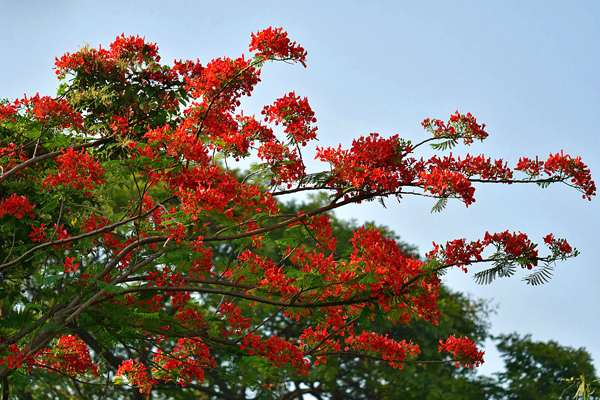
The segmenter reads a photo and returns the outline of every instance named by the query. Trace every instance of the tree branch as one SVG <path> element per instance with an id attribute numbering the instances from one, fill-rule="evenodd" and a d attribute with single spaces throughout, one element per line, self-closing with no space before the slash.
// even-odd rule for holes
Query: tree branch
<path id="1" fill-rule="evenodd" d="M 32 158 L 14 167 L 10 170 L 0 176 L 0 183 L 4 181 L 17 172 L 34 164 L 41 161 L 58 157 L 62 154 L 62 151 L 59 151 L 46 154 Z M 72 147 L 74 151 L 91 147 L 94 147 L 111 141 L 111 137 L 107 137 L 96 141 Z"/>

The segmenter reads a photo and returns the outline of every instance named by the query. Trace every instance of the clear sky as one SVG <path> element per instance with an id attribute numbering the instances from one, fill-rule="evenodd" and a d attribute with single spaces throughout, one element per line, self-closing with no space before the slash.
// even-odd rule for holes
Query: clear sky
<path id="1" fill-rule="evenodd" d="M 419 123 L 426 117 L 446 119 L 456 110 L 473 113 L 487 128 L 489 139 L 464 151 L 506 159 L 513 167 L 520 156 L 547 156 L 562 150 L 573 156 L 581 156 L 598 182 L 600 175 L 600 128 L 600 1 L 578 1 L 372 1 L 237 1 L 70 1 L 0 0 L 0 51 L 0 98 L 13 99 L 27 93 L 53 94 L 58 84 L 52 69 L 54 57 L 77 50 L 83 43 L 108 45 L 118 34 L 139 35 L 158 44 L 164 62 L 170 63 L 175 59 L 199 59 L 204 62 L 220 56 L 236 57 L 247 52 L 251 33 L 270 26 L 281 27 L 308 51 L 308 69 L 282 64 L 266 65 L 254 97 L 247 102 L 247 114 L 258 113 L 263 105 L 290 91 L 308 97 L 318 119 L 320 146 L 350 146 L 352 139 L 375 131 L 386 137 L 395 134 L 415 141 L 425 137 Z M 487 231 L 523 231 L 539 242 L 548 232 L 567 239 L 582 252 L 578 258 L 558 264 L 552 282 L 532 288 L 519 280 L 523 275 L 478 287 L 469 276 L 457 270 L 445 275 L 448 286 L 492 301 L 500 306 L 492 319 L 492 333 L 531 333 L 534 340 L 555 340 L 572 347 L 587 347 L 600 370 L 600 289 L 600 271 L 597 260 L 600 243 L 600 199 L 583 200 L 578 192 L 565 186 L 493 186 L 477 187 L 476 202 L 467 209 L 459 202 L 451 203 L 442 214 L 429 214 L 434 202 L 423 198 L 407 198 L 400 204 L 389 200 L 387 210 L 374 203 L 337 212 L 342 217 L 388 224 L 406 241 L 418 245 L 422 254 L 431 249 L 431 241 L 443 242 L 457 238 L 478 239 Z M 481 369 L 488 374 L 502 367 L 491 346 L 487 346 L 488 361 Z M 311 168 L 327 168 L 314 163 Z"/>

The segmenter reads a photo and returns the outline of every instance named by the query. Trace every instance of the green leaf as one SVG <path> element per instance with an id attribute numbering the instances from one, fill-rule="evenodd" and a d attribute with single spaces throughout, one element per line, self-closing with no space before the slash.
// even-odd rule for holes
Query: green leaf
<path id="1" fill-rule="evenodd" d="M 431 213 L 437 212 L 441 212 L 447 206 L 448 198 L 444 197 L 439 199 L 431 210 Z"/>
<path id="2" fill-rule="evenodd" d="M 103 281 L 97 280 L 95 282 L 98 287 L 103 290 L 109 293 L 114 294 L 119 294 L 124 289 L 120 287 Z"/>
<path id="3" fill-rule="evenodd" d="M 503 260 L 493 267 L 480 272 L 474 274 L 473 278 L 477 284 L 489 284 L 498 277 L 509 277 L 515 274 L 516 270 L 516 267 L 513 262 Z"/>
<path id="4" fill-rule="evenodd" d="M 457 141 L 454 139 L 449 139 L 449 140 L 439 143 L 431 143 L 430 145 L 434 150 L 443 151 L 454 148 L 457 144 Z"/>
<path id="5" fill-rule="evenodd" d="M 522 280 L 528 282 L 526 283 L 534 286 L 546 283 L 551 279 L 553 275 L 552 273 L 555 268 L 551 265 L 547 264 L 540 268 L 536 271 L 523 278 Z"/>

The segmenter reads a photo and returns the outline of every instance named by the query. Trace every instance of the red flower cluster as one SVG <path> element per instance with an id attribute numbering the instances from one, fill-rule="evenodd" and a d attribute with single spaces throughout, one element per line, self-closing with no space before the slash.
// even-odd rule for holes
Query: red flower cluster
<path id="1" fill-rule="evenodd" d="M 131 36 L 127 37 L 123 34 L 117 37 L 110 47 L 110 50 L 102 49 L 91 49 L 86 47 L 74 54 L 67 53 L 60 58 L 56 58 L 55 65 L 56 73 L 60 78 L 64 78 L 68 73 L 85 73 L 85 75 L 101 72 L 105 74 L 115 73 L 121 68 L 118 64 L 123 64 L 130 65 L 135 64 L 140 65 L 144 62 L 151 64 L 157 64 L 160 60 L 157 46 L 152 43 L 146 43 L 143 38 Z"/>
<path id="2" fill-rule="evenodd" d="M 287 61 L 287 60 L 300 62 L 306 68 L 305 60 L 307 53 L 302 47 L 291 41 L 287 37 L 287 33 L 280 28 L 274 28 L 270 27 L 266 29 L 258 32 L 256 34 L 252 33 L 252 39 L 249 47 L 250 51 L 258 51 L 257 57 L 261 57 L 265 60 L 270 59 L 274 59 Z"/>
<path id="3" fill-rule="evenodd" d="M 168 124 L 154 129 L 148 129 L 144 136 L 149 146 L 148 148 L 139 148 L 140 155 L 146 157 L 158 157 L 157 151 L 178 159 L 183 156 L 187 160 L 198 162 L 206 165 L 209 161 L 208 152 L 208 148 L 189 131 L 180 127 L 174 132 Z"/>
<path id="4" fill-rule="evenodd" d="M 483 359 L 484 351 L 479 351 L 472 340 L 465 337 L 456 338 L 454 334 L 445 341 L 440 340 L 439 352 L 446 351 L 453 355 L 454 361 L 456 361 L 455 366 L 459 367 L 462 362 L 463 367 L 472 369 L 481 365 L 484 361 Z"/>
<path id="5" fill-rule="evenodd" d="M 422 122 L 422 126 L 428 131 L 432 133 L 435 138 L 445 138 L 457 140 L 462 137 L 464 144 L 472 144 L 475 138 L 482 141 L 489 135 L 485 130 L 485 124 L 479 125 L 470 112 L 465 115 L 461 114 L 457 110 L 447 123 L 436 119 L 432 120 L 428 118 Z"/>
<path id="6" fill-rule="evenodd" d="M 85 374 L 90 371 L 95 377 L 99 376 L 96 365 L 92 361 L 87 347 L 84 342 L 73 335 L 62 335 L 59 339 L 57 344 L 51 349 L 45 349 L 37 353 L 30 364 L 42 368 L 52 369 L 72 377 Z"/>
<path id="7" fill-rule="evenodd" d="M 272 336 L 266 340 L 262 340 L 261 336 L 249 333 L 243 337 L 240 347 L 241 351 L 251 348 L 248 352 L 250 356 L 255 355 L 260 358 L 265 357 L 272 365 L 280 367 L 284 365 L 289 364 L 296 370 L 298 375 L 303 374 L 308 374 L 308 369 L 310 362 L 304 358 L 305 354 L 301 347 L 277 336 Z"/>
<path id="8" fill-rule="evenodd" d="M 243 56 L 237 59 L 219 58 L 213 60 L 204 67 L 201 74 L 186 74 L 187 89 L 192 97 L 202 101 L 193 103 L 189 110 L 196 108 L 201 112 L 196 114 L 199 119 L 212 117 L 207 111 L 233 112 L 240 103 L 239 98 L 244 95 L 250 95 L 254 87 L 260 80 L 260 71 L 255 68 L 250 60 L 245 60 Z"/>
<path id="9" fill-rule="evenodd" d="M 66 260 L 64 265 L 65 273 L 74 272 L 76 272 L 78 269 L 80 265 L 79 263 L 74 263 L 75 257 L 66 257 Z"/>
<path id="10" fill-rule="evenodd" d="M 531 261 L 523 266 L 529 269 L 537 264 L 538 251 L 535 249 L 536 245 L 529 239 L 527 235 L 520 232 L 517 234 L 516 232 L 510 233 L 506 231 L 500 233 L 496 233 L 492 235 L 486 232 L 484 239 L 483 245 L 486 246 L 493 243 L 500 250 L 505 254 L 511 257 L 523 257 Z"/>
<path id="11" fill-rule="evenodd" d="M 347 150 L 328 148 L 317 148 L 317 154 L 315 158 L 330 163 L 332 168 L 331 174 L 333 178 L 328 182 L 328 186 L 344 188 L 352 186 L 357 190 L 374 191 L 392 193 L 398 191 L 401 184 L 411 182 L 414 178 L 414 173 L 402 159 L 410 151 L 410 147 L 403 144 L 397 134 L 385 140 L 376 133 L 372 133 L 368 136 L 353 140 L 351 149 Z"/>
<path id="12" fill-rule="evenodd" d="M 434 156 L 425 162 L 423 160 L 415 166 L 419 177 L 418 185 L 421 185 L 423 189 L 440 197 L 445 197 L 456 196 L 460 197 L 467 207 L 475 201 L 474 196 L 475 189 L 472 185 L 469 179 L 477 175 L 480 179 L 505 182 L 509 183 L 513 176 L 512 171 L 502 159 L 492 160 L 481 155 L 475 157 L 467 154 L 464 159 L 459 158 L 454 158 L 451 154 L 442 158 Z"/>
<path id="13" fill-rule="evenodd" d="M 0 360 L 0 365 L 6 365 L 6 367 L 10 369 L 17 368 L 21 368 L 23 363 L 26 362 L 26 363 L 30 361 L 32 357 L 27 356 L 25 348 L 21 350 L 16 344 L 11 344 L 7 349 L 10 354 L 3 356 Z"/>
<path id="14" fill-rule="evenodd" d="M 436 168 L 429 172 L 421 172 L 419 175 L 419 183 L 423 189 L 442 197 L 447 197 L 451 195 L 456 195 L 460 197 L 467 207 L 475 201 L 473 196 L 475 191 L 467 177 L 461 173 L 443 169 Z"/>
<path id="15" fill-rule="evenodd" d="M 515 169 L 526 173 L 533 178 L 538 177 L 543 171 L 547 176 L 560 181 L 570 180 L 571 184 L 583 193 L 583 198 L 591 199 L 596 193 L 596 187 L 594 182 L 591 178 L 591 174 L 589 168 L 582 162 L 580 157 L 573 158 L 568 155 L 564 155 L 562 150 L 560 154 L 550 155 L 547 161 L 539 161 L 537 157 L 535 161 L 528 158 L 520 158 L 518 165 Z"/>
<path id="16" fill-rule="evenodd" d="M 78 82 L 71 86 L 76 94 L 69 97 L 86 110 L 86 124 L 99 134 L 104 134 L 108 131 L 116 132 L 120 135 L 127 134 L 140 135 L 152 119 L 147 117 L 158 114 L 164 116 L 158 119 L 163 122 L 178 111 L 181 94 L 175 94 L 181 87 L 177 71 L 161 65 L 155 44 L 147 43 L 142 38 L 131 36 L 120 35 L 108 50 L 101 47 L 97 49 L 86 47 L 73 54 L 66 54 L 55 62 L 56 73 L 61 80 L 71 75 Z M 99 86 L 111 91 L 111 96 L 103 97 L 98 92 Z M 152 88 L 151 95 L 146 89 Z M 103 125 L 105 129 L 97 129 Z"/>
<path id="17" fill-rule="evenodd" d="M 74 111 L 70 104 L 64 99 L 57 99 L 47 96 L 40 97 L 39 93 L 30 98 L 25 97 L 21 99 L 17 99 L 12 103 L 0 105 L 0 121 L 4 121 L 10 119 L 14 122 L 21 106 L 26 106 L 28 115 L 41 122 L 46 123 L 50 123 L 55 127 L 63 129 L 72 128 L 78 130 L 83 130 L 83 119 L 79 112 Z"/>
<path id="18" fill-rule="evenodd" d="M 192 381 L 204 382 L 204 370 L 208 367 L 216 367 L 214 361 L 214 357 L 210 357 L 209 349 L 200 339 L 188 338 L 179 338 L 177 344 L 170 353 L 165 354 L 159 348 L 152 359 L 158 367 L 153 367 L 152 372 L 154 377 L 167 381 L 171 381 L 176 382 L 183 386 Z"/>
<path id="19" fill-rule="evenodd" d="M 15 192 L 12 195 L 5 199 L 0 202 L 0 218 L 5 215 L 11 215 L 19 219 L 27 215 L 31 219 L 36 218 L 32 211 L 35 209 L 35 206 L 30 204 L 29 200 L 24 196 L 18 196 Z"/>
<path id="20" fill-rule="evenodd" d="M 18 148 L 16 144 L 10 143 L 5 147 L 0 147 L 0 170 L 5 171 L 1 173 L 9 171 L 14 167 L 28 160 L 27 156 L 22 149 Z M 20 170 L 17 174 L 20 174 Z"/>
<path id="21" fill-rule="evenodd" d="M 74 111 L 65 99 L 54 99 L 48 96 L 40 97 L 38 93 L 35 96 L 29 99 L 26 98 L 22 100 L 22 104 L 30 104 L 32 105 L 30 113 L 39 121 L 44 122 L 51 122 L 54 126 L 65 129 L 68 128 L 73 128 L 79 130 L 83 130 L 83 120 L 80 114 Z"/>
<path id="22" fill-rule="evenodd" d="M 94 212 L 90 217 L 82 220 L 83 224 L 84 225 L 80 228 L 88 233 L 101 229 L 110 224 L 110 222 L 104 217 L 97 217 Z M 124 245 L 116 238 L 114 233 L 104 232 L 97 235 L 103 239 L 102 243 L 98 237 L 93 239 L 94 244 L 103 243 L 105 249 L 111 251 L 120 250 Z"/>
<path id="23" fill-rule="evenodd" d="M 223 333 L 226 337 L 233 333 L 238 334 L 242 334 L 244 330 L 250 327 L 251 318 L 245 318 L 241 315 L 241 311 L 240 307 L 231 302 L 223 300 L 219 307 L 219 315 L 225 315 L 227 320 L 228 325 L 231 326 L 231 331 L 225 331 L 225 329 Z"/>
<path id="24" fill-rule="evenodd" d="M 115 383 L 122 383 L 122 377 L 125 376 L 129 382 L 130 385 L 139 387 L 139 393 L 150 393 L 151 387 L 159 382 L 151 376 L 147 370 L 146 366 L 140 363 L 136 363 L 131 359 L 122 362 L 115 376 Z"/>
<path id="25" fill-rule="evenodd" d="M 180 310 L 175 316 L 175 318 L 181 321 L 182 325 L 190 327 L 192 329 L 201 329 L 206 327 L 206 323 L 201 313 L 197 311 L 197 307 L 191 308 L 186 307 L 184 308 L 180 308 Z"/>
<path id="26" fill-rule="evenodd" d="M 32 231 L 28 236 L 32 238 L 32 242 L 40 242 L 42 243 L 47 241 L 46 236 L 45 227 L 46 229 L 45 224 L 41 224 L 40 227 L 31 226 L 32 230 Z"/>
<path id="27" fill-rule="evenodd" d="M 363 331 L 361 335 L 348 337 L 344 342 L 349 346 L 355 349 L 360 350 L 371 351 L 379 354 L 383 360 L 388 361 L 389 365 L 399 369 L 403 368 L 402 362 L 409 356 L 415 356 L 420 353 L 419 346 L 404 340 L 400 342 L 382 335 L 371 332 L 365 332 Z"/>
<path id="28" fill-rule="evenodd" d="M 58 227 L 56 223 L 54 225 L 54 230 L 56 237 L 58 240 L 67 239 L 71 237 L 71 236 L 64 227 L 64 223 L 59 226 Z M 53 246 L 55 250 L 58 249 L 63 246 L 67 250 L 71 249 L 70 248 L 67 244 L 64 243 L 60 245 L 55 245 Z"/>
<path id="29" fill-rule="evenodd" d="M 299 290 L 295 285 L 296 280 L 285 275 L 282 267 L 278 266 L 270 260 L 266 258 L 262 258 L 247 249 L 238 258 L 239 264 L 239 268 L 247 271 L 250 273 L 243 276 L 243 280 L 247 281 L 251 280 L 255 282 L 256 287 L 266 290 L 270 293 L 275 293 L 287 299 L 290 295 L 296 294 Z"/>
<path id="30" fill-rule="evenodd" d="M 154 43 L 149 43 L 145 42 L 145 38 L 141 38 L 138 36 L 131 36 L 127 37 L 123 34 L 119 36 L 111 43 L 110 48 L 113 57 L 120 60 L 133 59 L 139 64 L 150 59 L 153 61 L 160 62 L 160 56 L 158 56 L 158 46 Z"/>
<path id="31" fill-rule="evenodd" d="M 460 157 L 454 158 L 451 153 L 447 156 L 440 158 L 434 156 L 427 160 L 426 166 L 430 169 L 435 169 L 459 172 L 467 177 L 479 176 L 482 179 L 496 181 L 507 181 L 513 178 L 513 174 L 511 170 L 502 159 L 493 160 L 490 158 L 486 158 L 482 155 L 476 156 L 466 155 L 464 159 Z"/>
<path id="32" fill-rule="evenodd" d="M 228 219 L 242 223 L 258 212 L 264 212 L 268 214 L 275 214 L 278 210 L 276 203 L 271 195 L 262 191 L 255 185 L 242 184 L 229 173 L 225 172 L 216 165 L 212 164 L 204 167 L 197 166 L 193 169 L 185 169 L 175 176 L 170 171 L 156 179 L 165 182 L 181 202 L 181 209 L 195 220 L 214 211 L 220 213 Z M 237 214 L 232 213 L 235 206 Z"/>
<path id="33" fill-rule="evenodd" d="M 308 217 L 303 223 L 309 233 L 316 241 L 318 247 L 330 250 L 331 252 L 335 251 L 336 247 L 337 238 L 333 236 L 330 221 L 330 216 L 326 215 L 316 215 L 318 216 Z M 294 225 L 293 223 L 290 227 Z"/>
<path id="34" fill-rule="evenodd" d="M 396 315 L 394 322 L 409 322 L 412 314 L 416 313 L 418 317 L 437 323 L 439 316 L 436 303 L 439 289 L 439 278 L 431 274 L 415 279 L 422 275 L 422 262 L 411 257 L 404 255 L 394 240 L 382 237 L 380 231 L 361 228 L 356 232 L 351 240 L 354 250 L 351 255 L 349 265 L 355 267 L 350 271 L 355 271 L 356 275 L 372 276 L 370 284 L 371 296 L 377 298 L 380 305 L 386 310 L 394 309 L 400 311 Z M 410 307 L 402 300 L 406 296 L 411 297 L 412 303 Z"/>
<path id="35" fill-rule="evenodd" d="M 104 184 L 105 180 L 102 177 L 104 170 L 98 161 L 96 161 L 83 149 L 79 152 L 73 150 L 73 147 L 62 151 L 62 155 L 57 158 L 58 167 L 55 175 L 51 171 L 41 184 L 45 187 L 53 187 L 59 185 L 71 186 L 81 191 L 88 197 L 92 197 L 91 190 L 97 185 Z"/>
<path id="36" fill-rule="evenodd" d="M 11 121 L 16 122 L 16 116 L 19 110 L 18 108 L 18 104 L 16 101 L 15 104 L 4 104 L 0 105 L 0 121 L 5 121 L 8 119 L 13 120 Z M 1 151 L 0 154 L 2 154 Z"/>
<path id="37" fill-rule="evenodd" d="M 553 234 L 548 234 L 544 239 L 544 241 L 550 248 L 554 252 L 565 254 L 571 254 L 574 250 L 565 239 L 556 239 Z"/>
<path id="38" fill-rule="evenodd" d="M 269 142 L 275 139 L 272 129 L 268 127 L 263 125 L 257 120 L 253 117 L 244 116 L 242 111 L 242 114 L 235 116 L 240 126 L 240 133 L 250 141 L 250 145 L 254 145 L 253 141 L 257 140 L 263 143 Z"/>
<path id="39" fill-rule="evenodd" d="M 305 175 L 305 166 L 301 158 L 299 157 L 295 148 L 290 150 L 289 147 L 276 140 L 273 140 L 260 146 L 257 155 L 269 165 L 270 169 L 274 174 L 274 178 L 271 180 L 271 184 L 287 184 L 287 188 L 291 188 L 293 183 L 299 178 Z"/>
<path id="40" fill-rule="evenodd" d="M 459 266 L 467 273 L 465 266 L 469 265 L 473 262 L 482 260 L 481 254 L 485 248 L 491 244 L 495 245 L 498 252 L 495 258 L 502 257 L 519 258 L 527 260 L 520 265 L 524 268 L 530 269 L 538 264 L 538 252 L 534 243 L 530 240 L 526 234 L 506 231 L 493 234 L 486 232 L 483 241 L 479 240 L 467 243 L 465 239 L 459 239 L 449 242 L 444 246 L 433 243 L 434 249 L 425 256 L 431 259 L 437 259 L 447 265 Z"/>
<path id="41" fill-rule="evenodd" d="M 316 119 L 307 99 L 296 96 L 294 92 L 293 91 L 281 98 L 276 100 L 272 106 L 265 106 L 262 112 L 265 117 L 265 122 L 275 122 L 276 126 L 281 122 L 285 128 L 284 132 L 286 133 L 289 140 L 293 143 L 301 143 L 304 147 L 309 140 L 316 140 L 316 127 L 310 127 L 310 123 L 316 123 Z"/>

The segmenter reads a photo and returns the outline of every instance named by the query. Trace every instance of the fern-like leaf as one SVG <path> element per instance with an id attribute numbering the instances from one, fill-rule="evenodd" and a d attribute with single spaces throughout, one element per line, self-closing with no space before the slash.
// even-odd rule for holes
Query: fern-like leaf
<path id="1" fill-rule="evenodd" d="M 551 279 L 553 275 L 552 272 L 555 268 L 551 265 L 547 264 L 542 267 L 536 271 L 522 279 L 528 283 L 526 284 L 531 284 L 534 286 L 546 283 Z"/>
<path id="2" fill-rule="evenodd" d="M 442 198 L 440 198 L 431 210 L 431 213 L 437 212 L 441 212 L 446 206 L 448 202 L 448 198 L 444 197 Z"/>
<path id="3" fill-rule="evenodd" d="M 457 141 L 455 139 L 451 139 L 438 143 L 433 143 L 429 145 L 435 150 L 441 151 L 445 151 L 449 149 L 451 149 L 457 145 Z"/>
<path id="4" fill-rule="evenodd" d="M 495 266 L 483 271 L 474 274 L 473 278 L 477 284 L 485 284 L 485 285 L 489 284 L 498 277 L 499 278 L 505 277 L 509 277 L 515 274 L 516 270 L 514 263 L 508 262 L 502 262 Z"/>

